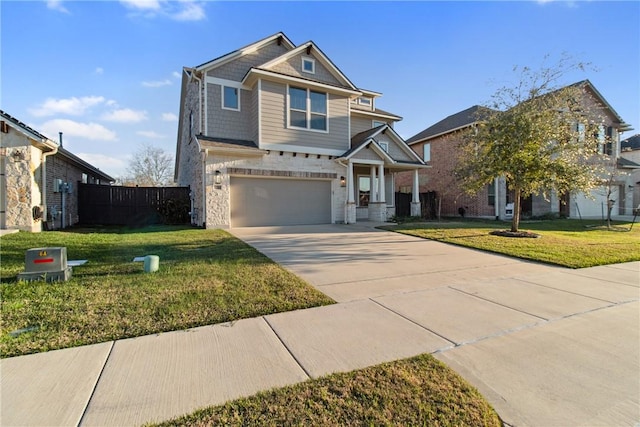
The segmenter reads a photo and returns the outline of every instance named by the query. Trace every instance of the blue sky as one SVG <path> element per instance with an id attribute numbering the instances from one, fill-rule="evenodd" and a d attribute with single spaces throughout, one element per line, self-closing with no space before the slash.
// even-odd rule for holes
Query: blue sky
<path id="1" fill-rule="evenodd" d="M 624 120 L 637 130 L 623 134 L 624 138 L 640 132 L 640 2 L 557 1 L 479 2 L 256 2 L 131 0 L 127 1 L 0 1 L 1 45 L 0 108 L 55 140 L 64 131 L 64 147 L 116 178 L 125 175 L 130 156 L 144 144 L 152 144 L 175 155 L 181 67 L 195 66 L 282 30 L 297 45 L 312 39 L 358 87 L 383 93 L 376 106 L 404 117 L 395 129 L 406 139 L 449 115 L 474 105 L 487 103 L 497 88 L 514 83 L 513 66 L 541 67 L 546 54 L 557 60 L 564 51 L 578 60 L 592 63 L 598 70 L 566 75 L 565 84 L 588 78 Z"/>

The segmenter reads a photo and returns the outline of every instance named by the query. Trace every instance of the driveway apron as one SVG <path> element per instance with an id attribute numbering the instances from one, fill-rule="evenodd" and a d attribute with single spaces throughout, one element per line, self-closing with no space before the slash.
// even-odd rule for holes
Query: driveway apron
<path id="1" fill-rule="evenodd" d="M 573 270 L 536 263 L 374 229 L 370 224 L 249 228 L 231 229 L 232 233 L 337 301 L 339 305 L 268 316 L 264 318 L 308 375 L 312 377 L 428 352 L 449 365 L 480 390 L 508 425 L 554 426 L 575 425 L 637 425 L 640 421 L 640 262 Z"/>

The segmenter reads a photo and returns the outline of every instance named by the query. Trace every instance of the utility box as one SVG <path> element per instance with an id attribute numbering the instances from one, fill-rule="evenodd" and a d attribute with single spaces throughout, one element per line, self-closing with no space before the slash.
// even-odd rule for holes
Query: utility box
<path id="1" fill-rule="evenodd" d="M 18 280 L 34 281 L 35 280 L 43 280 L 48 282 L 68 280 L 72 274 L 72 267 L 68 266 L 66 247 L 50 247 L 46 248 L 35 248 L 27 250 L 25 257 L 25 271 L 18 274 Z"/>

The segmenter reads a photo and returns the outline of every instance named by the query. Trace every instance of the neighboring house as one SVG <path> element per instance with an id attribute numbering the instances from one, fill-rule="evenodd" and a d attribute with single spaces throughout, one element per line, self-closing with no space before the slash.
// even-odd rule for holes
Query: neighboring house
<path id="1" fill-rule="evenodd" d="M 622 166 L 632 167 L 632 168 L 629 186 L 633 186 L 633 201 L 632 206 L 637 209 L 640 209 L 640 133 L 621 141 L 621 152 L 619 161 Z M 627 211 L 626 214 L 628 215 L 633 214 Z"/>
<path id="2" fill-rule="evenodd" d="M 92 183 L 109 185 L 114 179 L 73 154 L 56 143 L 0 109 L 0 229 L 16 229 L 34 232 L 68 227 L 78 222 L 77 183 Z"/>
<path id="3" fill-rule="evenodd" d="M 489 218 L 509 219 L 512 212 L 512 195 L 507 191 L 505 178 L 499 178 L 476 195 L 470 196 L 464 193 L 453 175 L 457 162 L 459 145 L 467 132 L 471 132 L 481 118 L 484 107 L 475 106 L 448 117 L 408 139 L 407 142 L 423 159 L 431 168 L 420 171 L 420 192 L 435 191 L 441 199 L 441 216 L 456 216 L 460 215 Z M 604 117 L 602 133 L 610 138 L 610 144 L 603 143 L 599 151 L 610 156 L 611 171 L 615 177 L 611 199 L 616 200 L 612 212 L 613 216 L 630 215 L 632 195 L 629 178 L 625 173 L 635 167 L 620 160 L 620 134 L 631 129 L 589 81 L 585 80 L 574 84 L 582 89 L 584 94 L 584 102 L 590 102 Z M 590 197 L 583 194 L 573 194 L 567 197 L 552 193 L 547 201 L 542 195 L 533 195 L 521 201 L 522 215 L 526 217 L 536 217 L 548 215 L 562 215 L 567 217 L 600 218 L 606 214 L 607 188 L 599 187 L 592 190 Z M 407 191 L 406 185 L 411 181 L 411 177 L 402 174 L 396 178 L 396 188 L 400 191 Z"/>
<path id="4" fill-rule="evenodd" d="M 420 211 L 417 189 L 417 170 L 427 167 L 392 128 L 401 117 L 376 108 L 376 101 L 382 94 L 357 88 L 312 41 L 296 46 L 281 32 L 195 67 L 183 69 L 179 124 L 176 153 L 175 181 L 181 186 L 190 186 L 192 197 L 192 223 L 209 228 L 328 223 L 352 223 L 362 219 L 383 221 L 394 214 L 394 176 L 400 171 L 412 171 L 416 182 L 412 208 L 416 213 Z"/>

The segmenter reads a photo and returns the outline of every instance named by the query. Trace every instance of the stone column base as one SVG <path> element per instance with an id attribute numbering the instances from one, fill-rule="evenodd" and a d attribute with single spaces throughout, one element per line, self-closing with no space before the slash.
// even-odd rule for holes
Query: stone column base
<path id="1" fill-rule="evenodd" d="M 385 222 L 387 219 L 387 209 L 386 202 L 378 202 L 372 203 L 370 202 L 368 206 L 368 215 L 370 221 Z"/>
<path id="2" fill-rule="evenodd" d="M 420 216 L 422 215 L 421 208 L 421 204 L 420 202 L 414 203 L 416 202 L 411 202 L 411 216 L 416 217 Z"/>
<path id="3" fill-rule="evenodd" d="M 347 202 L 346 206 L 345 219 L 345 224 L 352 224 L 356 223 L 356 206 L 355 202 Z"/>

